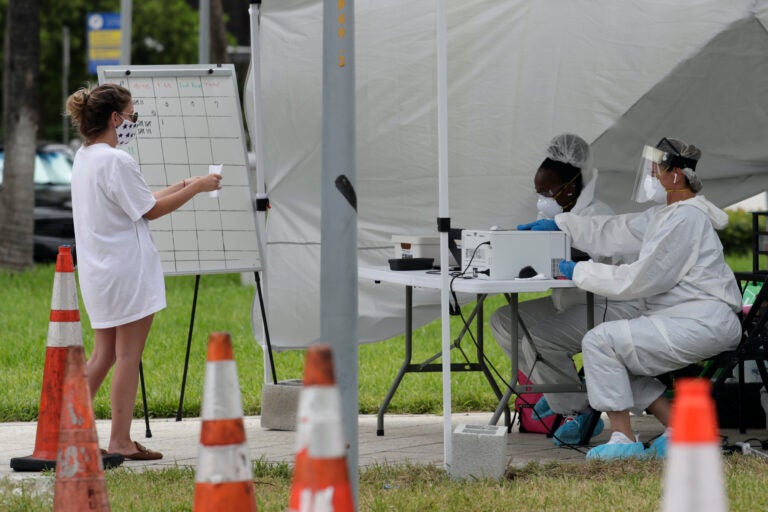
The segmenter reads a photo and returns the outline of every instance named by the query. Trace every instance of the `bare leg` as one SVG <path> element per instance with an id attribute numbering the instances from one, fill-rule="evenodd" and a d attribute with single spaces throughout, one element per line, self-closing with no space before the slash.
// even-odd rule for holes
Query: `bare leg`
<path id="1" fill-rule="evenodd" d="M 669 422 L 671 410 L 671 401 L 663 395 L 662 395 L 649 405 L 648 409 L 665 427 L 669 425 Z"/>
<path id="2" fill-rule="evenodd" d="M 134 322 L 116 327 L 115 347 L 116 361 L 111 388 L 111 396 L 112 418 L 109 452 L 127 454 L 136 452 L 136 447 L 130 437 L 130 429 L 135 403 L 138 385 L 139 367 L 143 350 L 153 319 L 153 314 Z"/>
<path id="3" fill-rule="evenodd" d="M 108 328 L 106 329 L 94 329 L 94 346 L 93 351 L 86 364 L 86 368 L 87 378 L 92 399 L 94 398 L 107 374 L 111 368 L 115 361 L 115 342 L 116 328 Z"/>
<path id="4" fill-rule="evenodd" d="M 629 439 L 634 442 L 635 438 L 633 431 L 632 433 L 629 411 L 613 411 L 607 412 L 612 431 L 623 433 Z"/>

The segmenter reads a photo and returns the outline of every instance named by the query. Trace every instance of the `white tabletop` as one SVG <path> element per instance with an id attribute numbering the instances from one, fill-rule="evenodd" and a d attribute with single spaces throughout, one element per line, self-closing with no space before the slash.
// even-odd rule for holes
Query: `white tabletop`
<path id="1" fill-rule="evenodd" d="M 514 293 L 525 292 L 542 292 L 555 288 L 570 288 L 575 287 L 572 280 L 558 279 L 526 279 L 498 280 L 475 278 L 468 279 L 460 277 L 453 280 L 453 291 L 477 294 Z M 358 274 L 359 278 L 423 288 L 441 289 L 441 275 L 437 273 L 427 273 L 436 271 L 417 270 L 411 271 L 394 271 L 385 266 L 378 267 L 358 267 Z"/>

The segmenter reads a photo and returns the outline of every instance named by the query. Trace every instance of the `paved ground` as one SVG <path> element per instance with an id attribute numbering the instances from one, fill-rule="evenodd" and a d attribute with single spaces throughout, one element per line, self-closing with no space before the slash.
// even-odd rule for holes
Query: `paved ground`
<path id="1" fill-rule="evenodd" d="M 442 416 L 428 415 L 401 415 L 387 414 L 385 418 L 385 436 L 376 436 L 376 415 L 360 415 L 359 420 L 359 462 L 361 466 L 386 463 L 443 464 L 443 443 Z M 172 419 L 155 419 L 150 422 L 152 438 L 146 439 L 144 421 L 138 419 L 133 421 L 133 437 L 146 446 L 164 453 L 163 460 L 148 462 L 126 461 L 125 466 L 137 469 L 153 469 L 176 465 L 195 466 L 197 462 L 200 418 L 187 418 L 179 422 Z M 533 461 L 584 461 L 584 454 L 574 450 L 555 447 L 551 440 L 540 434 L 520 434 L 515 428 L 508 436 L 506 449 L 510 464 L 517 466 Z M 296 432 L 267 430 L 260 427 L 260 417 L 245 417 L 246 432 L 252 460 L 262 459 L 272 462 L 293 462 Z M 22 478 L 29 477 L 30 473 L 18 473 L 10 469 L 10 458 L 29 455 L 33 452 L 37 423 L 0 423 L 0 477 Z M 652 417 L 633 417 L 633 424 L 644 441 L 662 431 L 661 427 Z M 490 421 L 491 413 L 453 414 L 452 422 L 454 427 L 459 424 L 484 425 Z M 108 436 L 110 422 L 99 420 L 97 424 L 98 434 L 103 446 Z M 598 444 L 607 440 L 609 434 L 603 433 L 593 441 Z"/>

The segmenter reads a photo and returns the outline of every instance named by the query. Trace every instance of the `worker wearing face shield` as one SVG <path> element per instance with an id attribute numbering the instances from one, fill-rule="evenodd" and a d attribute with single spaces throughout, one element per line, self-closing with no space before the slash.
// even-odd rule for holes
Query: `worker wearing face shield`
<path id="1" fill-rule="evenodd" d="M 535 384 L 558 383 L 581 385 L 581 379 L 572 357 L 581 352 L 581 342 L 588 329 L 587 318 L 586 292 L 577 288 L 554 289 L 551 296 L 523 302 L 519 306 L 519 315 L 525 328 L 518 339 L 518 367 L 523 375 Z M 546 157 L 535 174 L 534 184 L 538 198 L 539 220 L 529 224 L 520 225 L 517 229 L 535 229 L 554 225 L 553 217 L 565 211 L 575 216 L 613 215 L 613 209 L 595 197 L 597 170 L 593 167 L 590 145 L 577 135 L 565 133 L 552 138 L 546 150 Z M 555 445 L 576 444 L 583 438 L 591 416 L 597 413 L 589 407 L 586 392 L 569 393 L 548 393 L 535 404 L 534 412 L 541 418 L 557 413 L 565 416 L 565 421 L 554 431 L 553 441 Z M 635 317 L 639 311 L 638 301 L 606 301 L 603 296 L 595 299 L 595 316 L 612 320 Z M 511 306 L 505 305 L 495 310 L 489 321 L 494 337 L 507 355 L 511 355 Z M 599 261 L 615 262 L 635 259 L 635 255 L 624 255 Z M 603 430 L 601 419 L 590 435 L 597 435 Z"/>
<path id="2" fill-rule="evenodd" d="M 613 265 L 596 262 L 562 262 L 559 269 L 580 288 L 614 299 L 642 300 L 643 308 L 638 317 L 601 323 L 584 336 L 582 350 L 589 402 L 596 410 L 607 412 L 613 432 L 609 442 L 591 449 L 586 458 L 609 459 L 631 457 L 665 456 L 669 430 L 646 449 L 631 430 L 630 412 L 638 414 L 646 410 L 655 415 L 664 426 L 668 424 L 671 403 L 663 394 L 666 387 L 655 377 L 735 348 L 742 334 L 737 314 L 740 309 L 740 293 L 733 274 L 724 259 L 722 246 L 714 229 L 723 229 L 728 223 L 727 214 L 698 194 L 703 185 L 695 170 L 702 152 L 680 140 L 664 138 L 654 147 L 645 147 L 632 197 L 639 202 L 655 201 L 661 204 L 640 213 L 586 218 L 564 213 L 555 217 L 556 228 L 569 233 L 575 247 L 589 248 L 591 254 L 608 256 L 634 250 L 639 253 L 638 259 L 631 264 Z"/>

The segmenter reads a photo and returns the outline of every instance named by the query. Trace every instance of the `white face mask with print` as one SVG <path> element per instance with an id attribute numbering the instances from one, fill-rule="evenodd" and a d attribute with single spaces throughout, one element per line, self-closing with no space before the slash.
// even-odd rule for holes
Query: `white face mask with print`
<path id="1" fill-rule="evenodd" d="M 117 127 L 116 130 L 118 142 L 118 145 L 123 145 L 127 144 L 136 136 L 138 123 L 130 121 L 129 119 L 123 118 L 122 124 Z"/>
<path id="2" fill-rule="evenodd" d="M 667 202 L 667 192 L 658 179 L 652 176 L 646 176 L 643 183 L 644 192 L 647 197 L 656 203 L 663 204 Z"/>
<path id="3" fill-rule="evenodd" d="M 563 213 L 563 208 L 555 199 L 550 197 L 546 197 L 542 195 L 538 195 L 537 208 L 540 213 L 544 218 L 553 219 L 558 214 Z"/>

